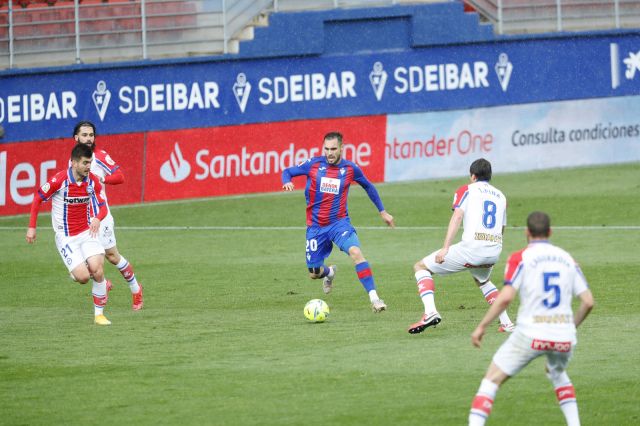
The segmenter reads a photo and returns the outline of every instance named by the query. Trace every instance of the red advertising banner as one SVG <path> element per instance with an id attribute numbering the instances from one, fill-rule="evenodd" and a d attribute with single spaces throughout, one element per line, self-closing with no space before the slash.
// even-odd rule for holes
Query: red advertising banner
<path id="1" fill-rule="evenodd" d="M 71 150 L 75 144 L 72 138 L 43 141 L 0 144 L 0 215 L 29 213 L 34 191 L 59 170 L 67 168 Z M 109 204 L 122 204 L 142 201 L 142 187 L 144 144 L 143 133 L 102 136 L 97 137 L 97 146 L 107 151 L 125 173 L 125 184 L 110 186 L 107 189 Z M 50 210 L 50 203 L 45 203 L 42 208 L 46 210 Z"/>
<path id="2" fill-rule="evenodd" d="M 249 193 L 278 191 L 281 187 L 281 172 L 285 168 L 301 162 L 310 157 L 321 155 L 323 136 L 330 131 L 340 131 L 344 136 L 344 157 L 358 164 L 371 181 L 378 182 L 384 180 L 384 155 L 386 135 L 386 116 L 367 116 L 362 117 L 310 120 L 172 131 L 150 132 L 148 136 L 144 201 L 151 201 Z M 298 189 L 305 183 L 301 182 L 296 182 Z"/>

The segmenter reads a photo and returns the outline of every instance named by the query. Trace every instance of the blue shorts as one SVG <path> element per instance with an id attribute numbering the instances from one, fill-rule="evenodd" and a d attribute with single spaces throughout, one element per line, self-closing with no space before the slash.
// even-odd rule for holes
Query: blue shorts
<path id="1" fill-rule="evenodd" d="M 349 248 L 355 246 L 360 248 L 360 243 L 355 229 L 351 224 L 347 217 L 333 224 L 323 227 L 315 225 L 307 227 L 306 236 L 306 260 L 308 268 L 319 267 L 323 265 L 326 258 L 331 254 L 334 242 L 344 253 L 349 253 Z"/>

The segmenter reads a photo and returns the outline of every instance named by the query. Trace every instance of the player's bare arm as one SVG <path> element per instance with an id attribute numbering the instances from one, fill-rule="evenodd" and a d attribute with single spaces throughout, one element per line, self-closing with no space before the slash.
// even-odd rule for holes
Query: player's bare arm
<path id="1" fill-rule="evenodd" d="M 394 228 L 395 228 L 394 217 L 384 210 L 380 212 L 380 217 L 381 215 L 382 219 L 389 227 Z"/>
<path id="2" fill-rule="evenodd" d="M 481 321 L 471 335 L 471 338 L 473 346 L 480 348 L 482 339 L 486 331 L 486 327 L 492 323 L 509 305 L 515 297 L 516 291 L 511 285 L 504 286 L 499 295 L 489 309 Z"/>
<path id="3" fill-rule="evenodd" d="M 590 290 L 586 290 L 578 295 L 581 303 L 574 317 L 574 321 L 576 328 L 580 325 L 589 314 L 593 308 L 594 304 L 593 296 Z"/>
<path id="4" fill-rule="evenodd" d="M 288 183 L 283 184 L 282 189 L 285 191 L 289 192 L 294 190 L 294 185 L 292 182 L 288 182 Z"/>
<path id="5" fill-rule="evenodd" d="M 463 219 L 464 215 L 464 211 L 460 208 L 456 208 L 453 213 L 450 220 L 448 227 L 446 236 L 443 245 L 442 249 L 437 253 L 435 259 L 437 263 L 443 263 L 450 247 L 458 231 Z"/>

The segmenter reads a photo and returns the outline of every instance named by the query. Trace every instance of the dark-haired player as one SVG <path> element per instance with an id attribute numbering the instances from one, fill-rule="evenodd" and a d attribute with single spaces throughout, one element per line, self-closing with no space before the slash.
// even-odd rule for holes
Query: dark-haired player
<path id="1" fill-rule="evenodd" d="M 104 250 L 97 237 L 102 219 L 106 218 L 107 210 L 105 200 L 101 197 L 102 186 L 98 178 L 90 172 L 92 157 L 92 149 L 85 145 L 76 145 L 71 152 L 71 166 L 67 169 L 58 172 L 35 192 L 31 208 L 31 216 L 25 240 L 32 245 L 36 240 L 37 217 L 41 203 L 48 200 L 52 200 L 52 210 L 51 215 L 57 249 L 66 267 L 76 281 L 85 285 L 92 277 L 93 281 L 92 289 L 94 305 L 94 322 L 99 325 L 111 325 L 110 321 L 104 316 L 104 308 L 108 299 L 107 289 L 110 283 L 105 279 L 103 270 Z"/>
<path id="2" fill-rule="evenodd" d="M 507 201 L 503 193 L 489 183 L 492 176 L 491 162 L 481 158 L 473 162 L 470 167 L 470 184 L 464 185 L 455 192 L 453 201 L 452 214 L 442 249 L 432 253 L 415 264 L 414 269 L 419 293 L 424 305 L 424 314 L 421 320 L 409 327 L 408 332 L 413 334 L 422 332 L 428 327 L 441 323 L 441 317 L 436 308 L 434 295 L 435 287 L 432 275 L 445 275 L 468 270 L 489 304 L 493 303 L 498 294 L 498 290 L 490 280 L 493 265 L 497 262 L 502 249 L 502 240 L 507 218 L 506 213 Z M 514 326 L 505 310 L 500 315 L 500 331 L 513 332 Z M 465 224 L 461 242 L 451 245 L 461 224 Z"/>
<path id="3" fill-rule="evenodd" d="M 378 313 L 388 308 L 383 300 L 379 298 L 370 266 L 361 251 L 358 236 L 349 219 L 347 207 L 348 190 L 352 182 L 356 182 L 362 186 L 379 212 L 382 219 L 389 226 L 394 227 L 393 217 L 386 211 L 375 187 L 365 176 L 360 168 L 355 164 L 342 158 L 343 144 L 343 135 L 337 132 L 332 132 L 325 135 L 323 142 L 323 155 L 311 158 L 299 165 L 285 169 L 282 174 L 283 190 L 291 191 L 295 188 L 291 181 L 292 177 L 303 175 L 307 177 L 305 196 L 307 204 L 306 261 L 311 279 L 323 279 L 323 289 L 326 294 L 331 291 L 336 272 L 336 265 L 328 266 L 323 263 L 330 254 L 334 243 L 353 260 L 358 277 L 369 297 L 373 312 Z"/>
<path id="4" fill-rule="evenodd" d="M 576 330 L 593 308 L 594 303 L 592 294 L 580 269 L 572 257 L 564 250 L 551 244 L 548 240 L 551 234 L 550 220 L 548 215 L 542 212 L 533 212 L 528 216 L 526 234 L 528 245 L 525 249 L 515 252 L 509 257 L 505 274 L 505 286 L 471 336 L 473 346 L 480 347 L 486 328 L 515 299 L 516 291 L 521 295 L 515 331 L 496 352 L 478 391 L 473 400 L 469 418 L 469 425 L 483 426 L 490 414 L 496 394 L 501 384 L 515 375 L 538 356 L 546 356 L 545 371 L 554 388 L 558 402 L 568 425 L 578 426 L 580 422 L 574 386 L 566 372 L 567 367 L 577 341 Z M 581 300 L 575 317 L 572 310 L 572 300 L 575 296 Z"/>
<path id="5" fill-rule="evenodd" d="M 91 166 L 91 172 L 99 177 L 101 183 L 105 185 L 103 196 L 107 202 L 106 185 L 116 185 L 124 183 L 125 177 L 120 167 L 105 150 L 99 149 L 95 147 L 96 130 L 95 125 L 88 121 L 80 121 L 74 128 L 73 137 L 77 144 L 83 144 L 90 147 L 93 151 L 93 156 Z M 128 284 L 132 295 L 132 310 L 140 310 L 143 306 L 143 287 L 137 280 L 132 266 L 126 258 L 119 253 L 116 243 L 115 228 L 115 223 L 107 204 L 107 215 L 101 223 L 99 238 L 105 250 L 107 260 L 116 266 Z"/>

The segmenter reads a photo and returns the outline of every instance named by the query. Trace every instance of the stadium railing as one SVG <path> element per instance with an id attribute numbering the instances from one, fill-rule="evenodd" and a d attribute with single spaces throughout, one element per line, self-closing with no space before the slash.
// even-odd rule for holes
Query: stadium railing
<path id="1" fill-rule="evenodd" d="M 417 3 L 432 3 L 462 0 L 12 0 L 0 0 L 0 68 L 56 66 L 77 63 L 92 63 L 238 53 L 240 40 L 252 39 L 254 26 L 266 26 L 269 12 L 325 9 L 351 7 L 373 7 Z"/>
<path id="2" fill-rule="evenodd" d="M 93 63 L 217 54 L 237 51 L 238 40 L 250 38 L 252 25 L 261 24 L 253 19 L 272 4 L 272 0 L 36 0 L 18 0 L 11 2 L 0 2 L 0 68 L 37 67 L 78 63 Z"/>
<path id="3" fill-rule="evenodd" d="M 474 8 L 488 21 L 493 24 L 497 34 L 509 34 L 540 33 L 562 31 L 574 31 L 629 28 L 640 28 L 640 0 L 464 0 Z"/>

